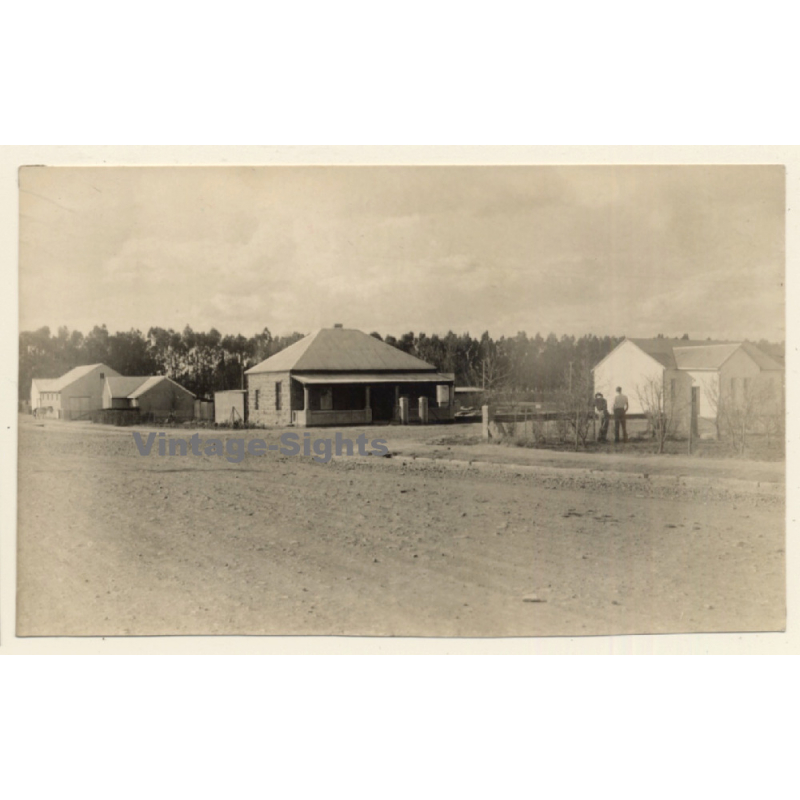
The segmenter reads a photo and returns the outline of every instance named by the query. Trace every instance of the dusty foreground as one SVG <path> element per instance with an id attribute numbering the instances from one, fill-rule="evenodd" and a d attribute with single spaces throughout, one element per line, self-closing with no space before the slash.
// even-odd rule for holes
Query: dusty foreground
<path id="1" fill-rule="evenodd" d="M 584 473 L 551 465 L 525 473 L 503 465 L 473 466 L 436 461 L 344 457 L 323 465 L 309 459 L 272 453 L 233 464 L 220 457 L 140 457 L 130 431 L 58 422 L 20 425 L 18 564 L 18 635 L 275 634 L 439 636 L 511 636 L 783 630 L 785 621 L 784 494 L 719 480 L 706 486 L 645 478 L 633 470 Z M 226 433 L 277 442 L 279 432 Z M 380 430 L 394 448 L 393 437 L 436 435 Z M 193 431 L 173 430 L 168 437 L 188 437 Z M 343 431 L 354 439 L 360 430 Z"/>

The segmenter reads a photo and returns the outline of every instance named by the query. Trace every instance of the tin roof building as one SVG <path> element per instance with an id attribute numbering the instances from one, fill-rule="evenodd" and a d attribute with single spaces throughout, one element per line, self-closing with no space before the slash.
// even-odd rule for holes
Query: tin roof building
<path id="1" fill-rule="evenodd" d="M 422 406 L 426 408 L 429 421 L 448 421 L 453 419 L 453 374 L 438 373 L 436 367 L 358 330 L 336 326 L 317 331 L 246 371 L 248 386 L 248 420 L 256 424 L 309 426 L 330 425 L 354 425 L 400 421 L 402 398 L 408 398 L 408 421 L 419 420 Z"/>

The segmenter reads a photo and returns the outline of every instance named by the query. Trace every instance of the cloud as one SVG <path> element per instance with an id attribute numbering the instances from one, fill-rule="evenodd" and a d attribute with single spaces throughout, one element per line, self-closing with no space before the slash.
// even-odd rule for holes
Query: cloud
<path id="1" fill-rule="evenodd" d="M 519 330 L 640 335 L 684 331 L 698 336 L 782 338 L 784 254 L 783 175 L 779 167 L 743 167 L 284 168 L 40 169 L 23 176 L 20 267 L 21 327 L 64 324 L 84 329 L 103 320 L 113 329 L 185 326 L 249 334 L 268 327 L 275 333 L 309 330 L 335 322 L 385 332 L 454 330 L 513 335 Z"/>

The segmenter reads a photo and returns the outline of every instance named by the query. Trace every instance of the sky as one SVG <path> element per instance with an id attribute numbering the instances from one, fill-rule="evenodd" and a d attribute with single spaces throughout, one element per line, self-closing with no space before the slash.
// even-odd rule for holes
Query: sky
<path id="1" fill-rule="evenodd" d="M 724 339 L 784 340 L 785 205 L 784 170 L 782 166 L 663 166 L 277 167 L 27 167 L 20 171 L 20 330 L 65 326 L 85 332 L 104 322 L 110 331 L 162 327 L 250 335 L 268 328 L 275 335 L 310 331 L 335 324 L 388 334 L 448 332 L 513 336 L 517 333 L 647 337 L 659 334 Z"/>

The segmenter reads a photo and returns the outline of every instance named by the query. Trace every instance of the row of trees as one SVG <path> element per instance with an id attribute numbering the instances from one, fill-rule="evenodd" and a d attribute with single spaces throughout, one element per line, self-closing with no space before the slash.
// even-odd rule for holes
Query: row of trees
<path id="1" fill-rule="evenodd" d="M 479 338 L 450 332 L 443 336 L 409 332 L 398 338 L 374 332 L 370 335 L 435 365 L 441 371 L 455 374 L 457 386 L 478 386 L 486 389 L 486 400 L 513 407 L 519 401 L 544 400 L 563 413 L 565 438 L 585 444 L 589 431 L 588 412 L 593 399 L 592 368 L 623 339 L 615 336 L 529 336 L 524 332 L 494 340 L 486 331 Z M 111 334 L 104 325 L 94 327 L 87 335 L 62 327 L 53 335 L 48 327 L 20 334 L 20 399 L 28 398 L 32 377 L 58 377 L 77 365 L 102 362 L 124 375 L 166 374 L 199 396 L 211 396 L 214 391 L 243 387 L 245 370 L 302 338 L 302 333 L 274 337 L 268 328 L 253 336 L 222 335 L 217 329 L 199 333 L 188 326 L 182 331 L 153 327 L 144 335 L 139 329 Z M 757 429 L 776 439 L 782 438 L 783 413 L 752 387 L 735 401 L 725 397 L 708 398 L 717 411 L 718 436 L 729 439 L 740 452 L 744 450 L 747 433 Z M 671 405 L 660 382 L 637 388 L 642 407 L 646 409 L 659 452 L 686 416 L 686 409 Z M 783 359 L 783 345 L 760 341 L 757 346 L 768 354 Z"/>
<path id="2" fill-rule="evenodd" d="M 20 334 L 20 399 L 28 397 L 32 377 L 58 377 L 77 365 L 102 362 L 125 375 L 166 374 L 200 396 L 207 396 L 218 390 L 240 388 L 245 370 L 300 339 L 303 334 L 296 332 L 286 336 L 274 336 L 267 328 L 252 337 L 223 335 L 215 329 L 205 332 L 194 331 L 189 325 L 181 333 L 172 329 L 152 328 L 145 334 L 138 330 L 110 333 L 104 325 L 94 327 L 87 335 L 61 327 L 54 335 L 47 327 Z M 560 389 L 569 378 L 570 365 L 575 376 L 586 372 L 621 341 L 621 337 L 535 335 L 530 337 L 522 331 L 514 337 L 493 338 L 486 331 L 480 338 L 449 332 L 443 336 L 409 332 L 399 337 L 372 332 L 372 336 L 435 365 L 441 371 L 455 374 L 457 385 L 485 387 L 488 391 L 525 399 L 550 395 Z"/>
<path id="3" fill-rule="evenodd" d="M 212 328 L 209 332 L 197 332 L 188 326 L 180 333 L 171 329 L 151 328 L 145 336 L 139 329 L 112 334 L 103 326 L 95 326 L 87 335 L 62 327 L 53 335 L 47 327 L 31 332 L 21 332 L 19 346 L 19 399 L 28 398 L 32 377 L 58 377 L 78 365 L 103 362 L 123 375 L 132 376 L 162 374 L 169 376 L 199 396 L 210 396 L 214 391 L 242 387 L 244 370 L 278 352 L 301 338 L 301 333 L 275 337 L 266 329 L 252 337 L 224 335 Z"/>

